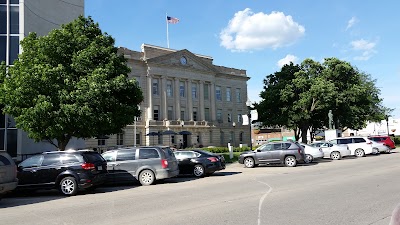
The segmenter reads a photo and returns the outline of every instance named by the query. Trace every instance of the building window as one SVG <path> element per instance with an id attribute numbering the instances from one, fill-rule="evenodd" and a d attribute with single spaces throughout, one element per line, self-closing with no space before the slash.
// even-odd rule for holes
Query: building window
<path id="1" fill-rule="evenodd" d="M 224 141 L 225 143 L 224 138 L 224 132 L 220 132 L 220 142 L 221 146 L 225 146 L 225 144 Z"/>
<path id="2" fill-rule="evenodd" d="M 228 122 L 232 122 L 232 114 L 230 113 L 227 114 L 228 118 Z"/>
<path id="3" fill-rule="evenodd" d="M 123 145 L 124 143 L 124 133 L 121 133 L 117 134 L 117 145 Z"/>
<path id="4" fill-rule="evenodd" d="M 224 122 L 222 120 L 222 111 L 223 110 L 219 109 L 217 111 L 217 121 L 220 123 Z"/>
<path id="5" fill-rule="evenodd" d="M 197 121 L 197 108 L 193 108 L 193 121 Z"/>
<path id="6" fill-rule="evenodd" d="M 186 109 L 182 108 L 180 114 L 181 120 L 183 120 L 184 122 L 185 118 L 185 110 Z"/>
<path id="7" fill-rule="evenodd" d="M 205 119 L 206 121 L 210 121 L 210 109 L 209 108 L 205 108 L 204 111 L 205 115 Z"/>
<path id="8" fill-rule="evenodd" d="M 230 102 L 231 100 L 231 88 L 226 88 L 226 101 Z"/>
<path id="9" fill-rule="evenodd" d="M 242 114 L 239 113 L 237 116 L 237 122 L 240 124 L 242 124 Z"/>
<path id="10" fill-rule="evenodd" d="M 10 36 L 10 47 L 9 60 L 9 64 L 12 65 L 15 59 L 16 60 L 18 58 L 19 50 L 19 36 Z"/>
<path id="11" fill-rule="evenodd" d="M 239 103 L 241 102 L 241 91 L 238 87 L 236 90 L 236 102 Z"/>
<path id="12" fill-rule="evenodd" d="M 166 88 L 167 97 L 173 97 L 173 89 L 172 82 L 171 80 L 167 80 L 167 90 Z"/>
<path id="13" fill-rule="evenodd" d="M 170 106 L 168 108 L 168 120 L 173 120 L 173 108 L 174 107 Z"/>
<path id="14" fill-rule="evenodd" d="M 106 144 L 106 140 L 104 139 L 98 139 L 98 146 L 105 146 Z"/>
<path id="15" fill-rule="evenodd" d="M 210 145 L 213 141 L 213 133 L 211 130 L 209 133 L 209 139 Z"/>
<path id="16" fill-rule="evenodd" d="M 243 132 L 240 132 L 239 136 L 239 140 L 241 144 L 243 141 Z"/>
<path id="17" fill-rule="evenodd" d="M 197 84 L 196 83 L 192 83 L 192 97 L 193 99 L 197 99 Z"/>
<path id="18" fill-rule="evenodd" d="M 159 120 L 159 115 L 160 117 L 159 112 L 159 106 L 154 106 L 153 113 L 153 119 L 157 121 Z"/>
<path id="19" fill-rule="evenodd" d="M 10 33 L 13 34 L 19 34 L 19 6 L 11 6 L 10 9 Z"/>
<path id="20" fill-rule="evenodd" d="M 152 90 L 153 95 L 159 95 L 159 80 L 157 79 L 153 79 Z"/>
<path id="21" fill-rule="evenodd" d="M 0 34 L 6 34 L 7 32 L 7 6 L 5 5 L 0 5 Z"/>
<path id="22" fill-rule="evenodd" d="M 221 88 L 220 86 L 216 86 L 216 100 L 221 101 L 222 101 Z"/>
<path id="23" fill-rule="evenodd" d="M 180 92 L 180 97 L 185 97 L 185 85 L 183 81 L 180 82 L 180 88 L 179 86 L 180 90 L 179 88 Z"/>
<path id="24" fill-rule="evenodd" d="M 171 143 L 174 144 L 176 143 L 175 135 L 171 135 Z"/>
<path id="25" fill-rule="evenodd" d="M 141 135 L 142 134 L 138 133 L 136 135 L 136 145 L 141 145 Z"/>
<path id="26" fill-rule="evenodd" d="M 204 100 L 209 100 L 209 84 L 204 84 Z"/>
<path id="27" fill-rule="evenodd" d="M 5 36 L 0 36 L 0 62 L 6 61 L 7 45 L 7 37 Z M 1 22 L 1 18 L 0 20 Z M 0 26 L 1 28 L 1 24 Z"/>

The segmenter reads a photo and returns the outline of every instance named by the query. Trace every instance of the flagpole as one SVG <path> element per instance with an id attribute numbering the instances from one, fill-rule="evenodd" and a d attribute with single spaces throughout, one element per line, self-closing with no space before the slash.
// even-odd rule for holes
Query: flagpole
<path id="1" fill-rule="evenodd" d="M 167 12 L 166 15 L 165 19 L 166 19 L 167 33 L 166 32 L 167 36 L 167 46 L 169 49 L 169 36 L 168 25 Z"/>

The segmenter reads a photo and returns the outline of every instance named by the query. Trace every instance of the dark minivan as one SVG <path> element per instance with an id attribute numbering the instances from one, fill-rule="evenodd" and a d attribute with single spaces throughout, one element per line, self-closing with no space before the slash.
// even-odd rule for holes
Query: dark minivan
<path id="1" fill-rule="evenodd" d="M 169 147 L 155 146 L 147 146 L 143 147 L 120 148 L 114 150 L 110 150 L 102 154 L 107 162 L 107 167 L 109 174 L 108 182 L 131 182 L 137 179 L 143 185 L 151 185 L 157 180 L 174 177 L 178 175 L 179 173 L 178 163 L 172 151 Z"/>
<path id="2" fill-rule="evenodd" d="M 89 150 L 69 150 L 67 151 L 61 151 L 45 152 L 41 154 L 35 155 L 25 160 L 18 165 L 18 172 L 17 172 L 19 181 L 17 189 L 57 189 L 63 194 L 68 196 L 75 195 L 79 189 L 93 189 L 105 182 L 107 177 L 107 164 L 103 157 L 97 152 Z"/>

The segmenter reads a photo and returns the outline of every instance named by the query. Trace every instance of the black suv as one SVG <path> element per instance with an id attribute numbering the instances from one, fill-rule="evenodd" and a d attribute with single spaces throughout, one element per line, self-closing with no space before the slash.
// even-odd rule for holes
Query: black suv
<path id="1" fill-rule="evenodd" d="M 103 157 L 99 153 L 89 150 L 69 150 L 67 151 L 61 151 L 45 152 L 41 154 L 33 156 L 25 160 L 18 165 L 18 170 L 17 174 L 19 181 L 17 189 L 51 189 L 56 188 L 63 194 L 68 196 L 76 194 L 79 189 L 93 189 L 97 186 L 105 182 L 107 173 L 107 164 Z"/>

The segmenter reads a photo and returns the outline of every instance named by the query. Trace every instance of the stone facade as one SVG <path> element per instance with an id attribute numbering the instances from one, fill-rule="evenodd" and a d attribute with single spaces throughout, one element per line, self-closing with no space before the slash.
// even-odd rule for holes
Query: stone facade
<path id="1" fill-rule="evenodd" d="M 120 135 L 111 135 L 108 139 L 92 139 L 86 140 L 86 146 L 90 148 L 107 149 L 119 146 L 134 146 L 134 132 L 136 128 L 136 145 L 167 145 L 180 147 L 205 146 L 227 146 L 229 140 L 235 147 L 242 143 L 247 145 L 250 140 L 250 132 L 247 126 L 242 125 L 242 115 L 247 115 L 248 111 L 246 104 L 247 96 L 247 76 L 245 70 L 236 69 L 213 65 L 212 57 L 192 53 L 186 49 L 176 50 L 143 44 L 139 53 L 125 48 L 118 49 L 127 59 L 132 70 L 128 77 L 136 79 L 143 92 L 144 100 L 140 106 L 142 113 L 136 124 L 127 126 Z M 186 134 L 146 136 L 152 132 L 161 133 L 168 130 L 178 133 L 187 130 Z"/>

